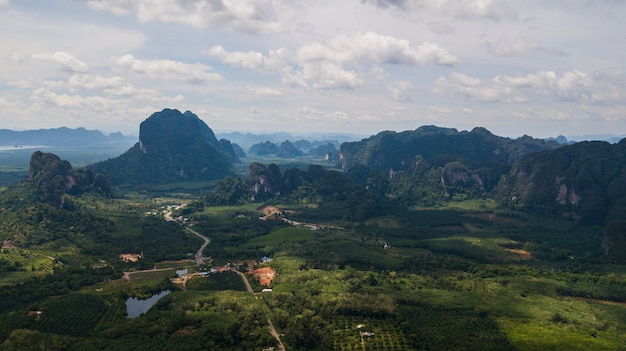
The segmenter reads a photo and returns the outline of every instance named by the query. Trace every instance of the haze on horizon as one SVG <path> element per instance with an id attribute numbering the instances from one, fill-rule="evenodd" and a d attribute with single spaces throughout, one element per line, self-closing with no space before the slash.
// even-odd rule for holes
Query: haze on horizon
<path id="1" fill-rule="evenodd" d="M 605 0 L 503 1 L 479 0 L 348 0 L 344 1 L 242 0 L 36 0 L 30 1 L 0 0 L 0 28 L 4 34 L 0 39 L 0 128 L 17 130 L 65 127 L 137 134 L 139 123 L 164 107 L 192 111 L 216 131 L 264 132 L 268 131 L 341 133 L 367 135 L 384 130 L 410 130 L 426 124 L 468 130 L 481 125 L 497 135 L 516 137 L 526 134 L 536 137 L 591 134 L 623 134 L 626 129 L 626 49 L 623 44 L 626 25 L 626 2 Z"/>

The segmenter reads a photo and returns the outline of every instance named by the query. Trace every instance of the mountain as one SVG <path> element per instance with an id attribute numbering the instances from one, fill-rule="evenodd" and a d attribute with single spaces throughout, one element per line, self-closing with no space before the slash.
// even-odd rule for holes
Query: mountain
<path id="1" fill-rule="evenodd" d="M 571 141 L 605 141 L 611 143 L 617 143 L 624 138 L 626 138 L 626 135 L 622 134 L 623 135 L 609 134 L 589 134 L 585 135 L 576 135 L 568 136 L 567 139 Z"/>
<path id="2" fill-rule="evenodd" d="M 248 148 L 253 145 L 269 141 L 275 144 L 278 144 L 285 140 L 295 140 L 294 145 L 303 151 L 319 144 L 331 142 L 335 143 L 337 146 L 343 142 L 360 140 L 362 136 L 343 134 L 309 133 L 298 135 L 294 135 L 285 132 L 263 133 L 259 134 L 236 132 L 224 132 L 215 134 L 221 138 L 225 138 L 246 148 Z"/>
<path id="3" fill-rule="evenodd" d="M 547 141 L 526 136 L 515 139 L 496 136 L 483 128 L 475 128 L 470 132 L 432 126 L 423 126 L 413 131 L 396 132 L 386 131 L 358 142 L 345 143 L 341 144 L 339 159 L 348 176 L 358 182 L 398 200 L 405 205 L 433 206 L 454 199 L 481 197 L 492 191 L 498 183 L 502 174 L 506 174 L 515 161 L 526 154 L 561 147 L 556 141 Z"/>
<path id="4" fill-rule="evenodd" d="M 279 145 L 279 146 L 276 153 L 276 156 L 281 157 L 286 157 L 288 158 L 302 156 L 303 152 L 299 149 L 292 143 L 288 140 L 287 140 L 283 142 Z"/>
<path id="5" fill-rule="evenodd" d="M 130 136 L 125 136 L 120 133 L 114 133 L 106 135 L 97 130 L 88 130 L 84 128 L 71 129 L 64 127 L 52 129 L 44 129 L 21 131 L 16 131 L 5 129 L 0 129 L 0 144 L 7 146 L 38 145 L 41 146 L 90 146 L 99 144 L 130 143 L 134 142 L 137 138 Z"/>
<path id="6" fill-rule="evenodd" d="M 496 136 L 483 128 L 475 128 L 470 132 L 432 126 L 423 126 L 413 131 L 396 132 L 386 131 L 357 142 L 350 142 L 341 144 L 342 165 L 345 170 L 354 165 L 359 164 L 385 171 L 390 169 L 401 170 L 410 168 L 415 156 L 419 155 L 426 161 L 433 164 L 442 166 L 449 162 L 456 161 L 474 165 L 489 163 L 498 163 L 511 164 L 525 154 L 550 149 L 554 149 L 560 146 L 557 142 L 531 138 L 527 136 L 513 139 Z"/>
<path id="7" fill-rule="evenodd" d="M 28 176 L 20 182 L 0 189 L 0 238 L 12 240 L 17 245 L 26 247 L 83 234 L 92 228 L 101 228 L 107 226 L 106 220 L 95 218 L 91 212 L 77 205 L 75 200 L 77 196 L 85 194 L 92 194 L 98 197 L 108 197 L 110 193 L 110 187 L 105 177 L 85 168 L 74 169 L 68 161 L 60 159 L 56 154 L 37 151 L 32 154 Z"/>
<path id="8" fill-rule="evenodd" d="M 270 141 L 266 141 L 264 142 L 258 143 L 251 146 L 248 151 L 250 154 L 259 155 L 267 155 L 276 154 L 278 151 L 278 146 Z"/>
<path id="9" fill-rule="evenodd" d="M 520 159 L 512 168 L 508 175 L 502 179 L 498 187 L 501 201 L 515 208 L 541 214 L 562 216 L 583 222 L 601 224 L 612 220 L 626 217 L 626 138 L 615 144 L 600 141 L 582 142 L 552 150 L 528 155 Z"/>
<path id="10" fill-rule="evenodd" d="M 208 180 L 219 179 L 231 174 L 230 168 L 234 162 L 239 162 L 231 143 L 227 140 L 218 140 L 211 129 L 196 115 L 189 111 L 183 113 L 174 109 L 165 109 L 153 114 L 140 124 L 139 142 L 121 156 L 91 165 L 94 170 L 103 174 L 109 179 L 112 184 L 130 184 L 134 185 L 162 183 L 191 180 Z"/>
<path id="11" fill-rule="evenodd" d="M 100 174 L 95 174 L 91 169 L 82 169 L 74 170 L 69 162 L 61 159 L 55 154 L 37 151 L 32 154 L 30 163 L 28 179 L 28 184 L 32 185 L 35 195 L 33 200 L 44 202 L 59 208 L 63 207 L 66 193 L 77 194 L 81 194 L 87 192 L 97 192 L 105 195 L 110 193 L 110 187 L 105 177 Z"/>

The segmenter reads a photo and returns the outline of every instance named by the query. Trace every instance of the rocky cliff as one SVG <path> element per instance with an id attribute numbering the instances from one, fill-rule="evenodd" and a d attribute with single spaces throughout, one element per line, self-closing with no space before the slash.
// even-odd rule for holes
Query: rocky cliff
<path id="1" fill-rule="evenodd" d="M 538 213 L 558 215 L 589 223 L 604 223 L 613 219 L 625 218 L 626 212 L 626 138 L 617 144 L 610 144 L 606 142 L 581 142 L 554 150 L 527 155 L 518 161 L 501 181 L 498 187 L 502 201 L 516 208 Z"/>
<path id="2" fill-rule="evenodd" d="M 110 187 L 107 180 L 100 174 L 96 174 L 89 169 L 80 169 L 75 171 L 69 162 L 61 159 L 55 154 L 37 151 L 32 154 L 30 162 L 28 180 L 33 186 L 36 199 L 50 204 L 58 208 L 63 207 L 66 193 L 75 194 L 80 194 L 86 192 L 97 192 L 106 195 L 110 193 Z"/>
<path id="3" fill-rule="evenodd" d="M 226 140 L 218 141 L 212 130 L 196 115 L 189 111 L 183 113 L 174 109 L 165 109 L 152 115 L 140 124 L 140 131 L 139 142 L 124 154 L 116 158 L 94 164 L 92 168 L 106 175 L 113 185 L 128 184 L 134 185 L 145 184 L 153 184 L 191 180 L 208 180 L 219 179 L 231 174 L 230 170 L 233 163 L 238 161 L 233 146 Z"/>

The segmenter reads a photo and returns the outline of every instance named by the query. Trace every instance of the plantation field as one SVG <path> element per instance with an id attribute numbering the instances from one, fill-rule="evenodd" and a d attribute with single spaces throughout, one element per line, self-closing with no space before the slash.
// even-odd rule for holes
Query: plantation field
<path id="1" fill-rule="evenodd" d="M 319 230 L 290 225 L 280 220 L 263 221 L 259 205 L 208 207 L 188 215 L 196 230 L 212 240 L 202 255 L 213 258 L 200 267 L 191 262 L 203 241 L 175 222 L 167 222 L 158 213 L 168 206 L 189 201 L 181 196 L 152 198 L 148 194 L 132 193 L 114 199 L 74 198 L 76 205 L 98 211 L 108 219 L 81 232 L 27 248 L 6 249 L 0 254 L 3 270 L 0 274 L 1 294 L 14 300 L 4 300 L 0 310 L 0 332 L 8 346 L 20 345 L 28 349 L 37 341 L 58 350 L 122 349 L 141 344 L 145 349 L 184 346 L 189 349 L 256 350 L 276 345 L 266 322 L 269 316 L 287 350 L 621 350 L 626 343 L 626 267 L 604 263 L 600 258 L 602 228 L 494 209 L 488 201 L 466 201 L 443 208 L 414 209 L 390 213 L 359 223 L 316 215 L 308 217 L 308 206 L 298 207 L 299 221 L 321 225 Z M 276 272 L 270 292 L 260 292 L 263 287 L 254 286 L 255 294 L 247 293 L 241 277 L 234 272 L 192 276 L 182 290 L 171 282 L 177 268 L 186 267 L 191 272 L 243 261 L 242 270 L 256 268 L 262 255 L 274 258 L 265 264 Z M 146 298 L 162 290 L 172 291 L 143 316 L 131 319 L 125 317 L 124 300 L 130 296 Z M 138 262 L 121 262 L 119 253 L 145 254 Z M 42 311 L 39 317 L 27 316 L 30 310 Z M 16 282 L 27 282 L 17 291 Z M 326 226 L 333 223 L 342 229 Z"/>
<path id="2" fill-rule="evenodd" d="M 287 227 L 285 228 L 281 228 L 266 235 L 249 240 L 247 245 L 257 246 L 274 247 L 285 242 L 302 242 L 315 239 L 316 236 L 314 231 L 305 227 Z"/>

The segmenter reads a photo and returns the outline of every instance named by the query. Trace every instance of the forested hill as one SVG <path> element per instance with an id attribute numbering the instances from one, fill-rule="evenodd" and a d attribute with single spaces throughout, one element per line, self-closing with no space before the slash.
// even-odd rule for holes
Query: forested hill
<path id="1" fill-rule="evenodd" d="M 555 150 L 528 155 L 519 160 L 512 168 L 508 176 L 503 177 L 498 187 L 501 201 L 517 208 L 531 212 L 569 217 L 575 220 L 591 223 L 604 223 L 615 219 L 626 218 L 626 138 L 616 144 L 610 144 L 606 142 L 582 142 L 562 147 Z"/>
<path id="2" fill-rule="evenodd" d="M 433 166 L 441 166 L 454 161 L 463 163 L 472 168 L 489 163 L 500 163 L 512 165 L 515 161 L 524 155 L 538 151 L 555 149 L 562 145 L 554 141 L 547 141 L 526 136 L 515 139 L 496 136 L 484 128 L 475 128 L 470 132 L 449 128 L 444 128 L 433 126 L 423 126 L 413 131 L 396 132 L 390 131 L 385 131 L 366 139 L 356 142 L 349 142 L 341 144 L 342 166 L 346 170 L 353 166 L 358 164 L 382 171 L 411 169 L 414 165 L 416 155 Z"/>
<path id="3" fill-rule="evenodd" d="M 227 140 L 218 141 L 213 132 L 198 116 L 189 111 L 183 113 L 174 109 L 166 109 L 155 113 L 140 124 L 140 131 L 139 142 L 121 156 L 94 164 L 92 168 L 97 171 L 103 173 L 112 184 L 152 184 L 191 180 L 205 180 L 220 179 L 231 174 L 230 170 L 233 163 L 238 161 L 233 145 Z"/>

